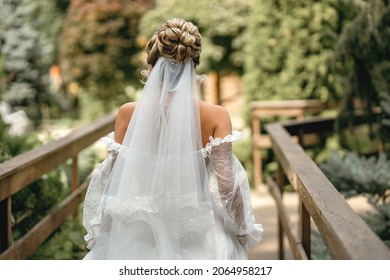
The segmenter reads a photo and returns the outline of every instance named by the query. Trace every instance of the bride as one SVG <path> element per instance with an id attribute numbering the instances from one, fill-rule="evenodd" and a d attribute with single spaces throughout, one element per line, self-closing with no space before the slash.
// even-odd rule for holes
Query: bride
<path id="1" fill-rule="evenodd" d="M 105 137 L 109 152 L 108 156 L 93 176 L 85 198 L 83 215 L 89 252 L 84 259 L 247 259 L 247 247 L 253 247 L 260 242 L 263 229 L 261 225 L 255 223 L 250 201 L 250 189 L 245 171 L 232 152 L 232 142 L 242 138 L 242 133 L 232 130 L 230 118 L 225 108 L 199 101 L 197 78 L 194 68 L 199 64 L 201 48 L 201 37 L 196 26 L 182 19 L 174 18 L 165 22 L 152 37 L 146 46 L 148 69 L 142 72 L 146 82 L 140 100 L 122 105 L 117 115 L 114 134 Z"/>

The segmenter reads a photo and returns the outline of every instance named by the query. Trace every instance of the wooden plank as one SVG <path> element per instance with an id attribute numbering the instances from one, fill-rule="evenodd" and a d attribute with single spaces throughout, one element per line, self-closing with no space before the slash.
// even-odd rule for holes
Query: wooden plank
<path id="1" fill-rule="evenodd" d="M 279 187 L 270 176 L 267 181 L 269 192 L 275 200 L 279 215 L 281 219 L 281 224 L 286 235 L 288 239 L 293 255 L 295 259 L 306 260 L 308 259 L 302 244 L 294 234 L 292 230 L 292 224 L 289 218 L 289 216 L 287 211 L 283 204 L 282 197 Z"/>
<path id="2" fill-rule="evenodd" d="M 268 135 L 254 135 L 254 145 L 258 148 L 270 148 L 272 145 L 271 141 Z"/>
<path id="3" fill-rule="evenodd" d="M 76 130 L 65 137 L 56 141 L 51 142 L 48 144 L 15 157 L 5 162 L 0 164 L 0 201 L 12 195 L 27 185 L 64 162 L 66 160 L 77 155 L 81 150 L 90 145 L 104 135 L 112 131 L 117 113 L 113 112 L 105 116 L 99 120 L 91 124 Z"/>
<path id="4" fill-rule="evenodd" d="M 353 210 L 321 171 L 317 165 L 305 154 L 304 150 L 291 139 L 291 135 L 283 128 L 281 124 L 274 123 L 266 126 L 266 130 L 271 137 L 274 152 L 279 162 L 282 166 L 291 184 L 299 194 L 301 199 L 320 232 L 332 254 L 335 259 L 390 259 L 390 251 L 387 247 L 359 216 Z"/>
<path id="5" fill-rule="evenodd" d="M 44 218 L 19 240 L 13 245 L 0 255 L 0 260 L 25 259 L 35 251 L 64 221 L 67 216 L 75 212 L 79 204 L 83 201 L 90 179 L 89 179 L 67 197 L 59 206 Z"/>
<path id="6" fill-rule="evenodd" d="M 11 199 L 10 197 L 0 201 L 0 253 L 4 251 L 11 246 L 12 242 L 12 235 L 11 210 Z"/>
<path id="7" fill-rule="evenodd" d="M 253 135 L 257 135 L 260 134 L 261 130 L 261 126 L 260 128 L 261 122 L 260 124 L 258 120 L 252 113 L 251 118 L 252 129 Z"/>
<path id="8" fill-rule="evenodd" d="M 299 108 L 309 110 L 313 110 L 317 112 L 323 109 L 324 108 L 324 104 L 319 100 L 315 99 L 308 99 L 306 100 L 281 100 L 259 101 L 252 101 L 251 104 L 251 109 L 255 109 L 260 108 L 260 109 L 283 108 L 287 109 L 292 108 Z"/>
<path id="9" fill-rule="evenodd" d="M 285 117 L 293 117 L 302 118 L 304 111 L 303 109 L 291 108 L 273 108 L 271 109 L 254 109 L 252 112 L 253 117 L 257 118 L 270 117 L 275 116 L 280 117 L 284 116 Z"/>

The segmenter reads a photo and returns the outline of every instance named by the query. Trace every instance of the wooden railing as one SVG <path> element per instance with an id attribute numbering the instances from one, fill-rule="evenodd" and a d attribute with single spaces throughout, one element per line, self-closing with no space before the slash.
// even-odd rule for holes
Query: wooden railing
<path id="1" fill-rule="evenodd" d="M 262 133 L 262 122 L 264 118 L 275 117 L 279 118 L 282 117 L 287 117 L 300 120 L 304 118 L 308 114 L 312 115 L 320 113 L 324 108 L 324 104 L 319 100 L 314 99 L 310 100 L 282 100 L 260 101 L 251 101 L 251 122 L 253 134 L 253 141 L 252 154 L 254 166 L 254 183 L 256 188 L 260 189 L 263 182 L 261 150 L 271 149 L 271 141 L 268 135 Z"/>
<path id="2" fill-rule="evenodd" d="M 60 226 L 69 214 L 76 213 L 78 205 L 82 202 L 86 190 L 88 185 L 88 180 L 80 185 L 77 159 L 80 151 L 89 146 L 101 137 L 113 130 L 116 113 L 112 113 L 86 126 L 76 130 L 63 138 L 15 157 L 10 160 L 0 164 L 0 259 L 25 259 L 30 255 L 49 237 L 52 232 Z M 39 178 L 44 174 L 54 169 L 69 159 L 72 159 L 72 171 L 71 175 L 72 193 L 27 233 L 13 244 L 12 235 L 12 226 L 11 219 L 12 215 L 11 206 L 12 196 L 30 183 Z"/>
<path id="3" fill-rule="evenodd" d="M 274 180 L 271 176 L 267 181 L 269 191 L 274 198 L 278 209 L 279 253 L 279 258 L 284 260 L 284 234 L 286 236 L 295 259 L 311 259 L 311 220 L 313 220 L 334 259 L 390 259 L 390 251 L 387 247 L 349 205 L 326 177 L 320 169 L 305 152 L 300 144 L 303 143 L 305 133 L 327 133 L 333 131 L 335 119 L 331 118 L 314 118 L 301 121 L 292 121 L 285 123 L 273 123 L 266 126 L 267 131 L 271 138 L 273 151 L 278 163 L 278 170 Z M 292 223 L 282 201 L 283 187 L 288 183 L 292 185 L 299 196 L 299 219 L 298 223 L 299 232 L 298 237 L 293 231 Z M 293 134 L 301 140 L 297 144 L 292 138 Z"/>
<path id="4" fill-rule="evenodd" d="M 275 199 L 279 213 L 279 256 L 282 260 L 284 254 L 283 241 L 284 234 L 288 238 L 294 257 L 298 259 L 309 259 L 311 254 L 311 245 L 310 241 L 311 231 L 310 221 L 313 220 L 326 243 L 334 259 L 390 259 L 390 254 L 389 250 L 367 225 L 352 209 L 340 195 L 314 162 L 306 155 L 302 147 L 292 140 L 292 135 L 298 136 L 302 145 L 306 133 L 325 133 L 333 130 L 334 119 L 317 118 L 301 121 L 293 121 L 283 124 L 279 123 L 269 124 L 266 128 L 271 138 L 273 150 L 279 163 L 279 169 L 275 181 L 269 177 L 268 184 L 270 192 Z M 113 130 L 115 114 L 112 113 L 93 123 L 71 133 L 66 137 L 48 144 L 44 146 L 15 157 L 10 160 L 0 164 L 0 259 L 25 259 L 30 255 L 49 237 L 52 232 L 60 226 L 68 215 L 76 212 L 78 206 L 83 199 L 88 185 L 88 180 L 79 185 L 77 159 L 79 153 L 104 135 Z M 33 181 L 62 164 L 68 159 L 72 159 L 72 193 L 26 234 L 14 243 L 12 239 L 11 206 L 12 196 Z M 300 196 L 300 219 L 299 224 L 300 232 L 298 237 L 293 232 L 291 222 L 282 201 L 283 187 L 288 181 Z"/>

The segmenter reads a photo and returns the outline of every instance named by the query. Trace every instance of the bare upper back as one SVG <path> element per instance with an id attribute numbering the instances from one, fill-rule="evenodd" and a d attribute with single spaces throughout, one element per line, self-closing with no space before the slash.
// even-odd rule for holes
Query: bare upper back
<path id="1" fill-rule="evenodd" d="M 201 100 L 199 105 L 200 113 L 200 122 L 202 134 L 202 143 L 204 147 L 209 141 L 209 137 L 211 136 L 215 138 L 222 138 L 227 135 L 232 133 L 232 128 L 230 118 L 228 113 L 225 108 L 221 106 L 215 105 L 202 101 Z M 130 102 L 121 106 L 118 113 L 115 124 L 115 130 L 114 137 L 116 142 L 122 143 L 128 125 L 130 121 L 135 108 L 137 102 Z"/>

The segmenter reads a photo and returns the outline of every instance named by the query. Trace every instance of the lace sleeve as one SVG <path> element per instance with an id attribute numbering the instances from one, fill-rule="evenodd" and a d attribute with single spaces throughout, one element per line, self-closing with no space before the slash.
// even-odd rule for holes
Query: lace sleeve
<path id="1" fill-rule="evenodd" d="M 102 138 L 101 140 L 106 143 L 108 151 L 108 156 L 95 171 L 92 176 L 90 183 L 87 190 L 84 202 L 83 209 L 83 224 L 87 231 L 87 233 L 84 238 L 86 240 L 88 249 L 92 248 L 95 242 L 95 239 L 99 225 L 100 225 L 102 214 L 101 202 L 103 193 L 107 185 L 110 173 L 114 164 L 119 151 L 121 145 L 117 143 L 113 140 L 113 133 L 110 134 Z"/>
<path id="2" fill-rule="evenodd" d="M 253 247 L 260 242 L 263 229 L 261 225 L 255 224 L 255 220 L 252 211 L 249 184 L 247 178 L 246 173 L 241 164 L 234 155 L 232 151 L 232 139 L 236 140 L 242 138 L 236 133 L 226 138 L 218 140 L 218 143 L 211 141 L 212 149 L 207 152 L 210 162 L 212 171 L 210 180 L 211 188 L 211 192 L 214 196 L 224 219 L 225 227 L 235 235 L 240 243 L 247 247 Z"/>
<path id="3" fill-rule="evenodd" d="M 236 231 L 238 232 L 242 231 L 245 227 L 244 212 L 243 205 L 243 201 L 240 189 L 238 185 L 235 181 L 235 175 L 233 171 L 233 164 L 232 143 L 227 142 L 215 147 L 209 157 L 211 160 L 214 168 L 214 172 L 217 179 L 218 185 L 218 190 L 221 201 L 227 212 L 229 216 L 235 223 Z"/>

